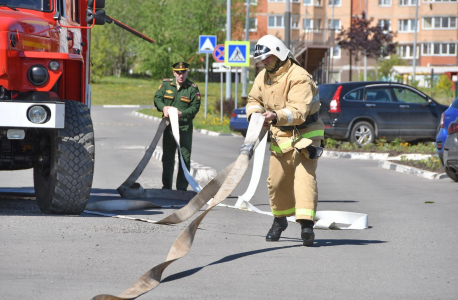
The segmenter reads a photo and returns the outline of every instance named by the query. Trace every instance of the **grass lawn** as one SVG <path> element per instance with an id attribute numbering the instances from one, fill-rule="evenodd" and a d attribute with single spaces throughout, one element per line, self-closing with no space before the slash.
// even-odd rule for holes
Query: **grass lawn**
<path id="1" fill-rule="evenodd" d="M 162 80 L 130 78 L 105 77 L 96 83 L 91 85 L 92 91 L 92 105 L 153 105 L 153 101 L 154 95 Z M 201 107 L 194 121 L 194 127 L 197 129 L 206 129 L 212 131 L 226 133 L 231 133 L 229 126 L 230 118 L 225 116 L 222 122 L 220 113 L 217 109 L 220 104 L 221 86 L 220 82 L 214 83 L 208 83 L 207 108 L 207 119 L 204 118 L 205 112 L 205 82 L 193 82 L 198 85 L 201 95 Z M 155 109 L 145 109 L 139 111 L 142 113 L 159 117 L 163 115 Z M 240 108 L 241 98 L 242 84 L 238 83 L 238 105 Z M 232 87 L 233 98 L 235 95 L 235 85 L 233 82 Z M 248 93 L 253 85 L 249 84 L 247 88 Z M 225 95 L 225 83 L 223 86 L 223 98 Z M 192 73 L 189 78 L 192 82 Z"/>

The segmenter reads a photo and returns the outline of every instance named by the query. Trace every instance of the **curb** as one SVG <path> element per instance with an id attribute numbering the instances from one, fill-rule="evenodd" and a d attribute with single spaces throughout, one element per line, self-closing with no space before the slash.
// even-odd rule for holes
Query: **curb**
<path id="1" fill-rule="evenodd" d="M 203 129 L 195 129 L 193 130 L 199 133 L 211 136 L 232 136 L 237 137 L 241 135 L 230 133 L 219 133 Z M 160 118 L 147 115 L 140 113 L 136 111 L 133 111 L 133 114 L 139 117 L 140 117 L 155 121 L 161 121 L 162 119 Z"/>
<path id="2" fill-rule="evenodd" d="M 372 153 L 350 152 L 344 152 L 334 151 L 324 150 L 322 157 L 337 158 L 357 159 L 366 160 L 383 160 L 387 159 L 389 154 L 387 153 Z"/>
<path id="3" fill-rule="evenodd" d="M 428 158 L 438 155 L 420 154 L 405 154 L 394 157 L 389 157 L 387 153 L 370 153 L 350 152 L 346 152 L 332 151 L 324 150 L 322 157 L 335 158 L 357 159 L 364 160 L 380 160 L 378 166 L 387 169 L 429 179 L 444 179 L 449 177 L 446 173 L 437 173 L 423 170 L 418 168 L 412 167 L 390 162 L 392 160 L 401 160 L 401 156 L 407 159 L 415 160 L 419 160 Z"/>
<path id="4" fill-rule="evenodd" d="M 378 166 L 382 168 L 404 173 L 428 179 L 445 179 L 449 176 L 445 173 L 436 173 L 420 169 L 413 167 L 402 165 L 390 162 L 391 161 L 380 161 L 378 165 Z"/>

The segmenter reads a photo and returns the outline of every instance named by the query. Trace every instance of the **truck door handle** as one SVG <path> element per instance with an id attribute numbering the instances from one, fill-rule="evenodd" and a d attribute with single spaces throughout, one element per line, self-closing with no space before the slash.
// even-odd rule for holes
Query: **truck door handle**
<path id="1" fill-rule="evenodd" d="M 411 106 L 407 105 L 401 105 L 398 107 L 403 108 L 408 108 Z"/>
<path id="2" fill-rule="evenodd" d="M 374 104 L 366 104 L 366 107 L 376 107 L 376 105 Z"/>

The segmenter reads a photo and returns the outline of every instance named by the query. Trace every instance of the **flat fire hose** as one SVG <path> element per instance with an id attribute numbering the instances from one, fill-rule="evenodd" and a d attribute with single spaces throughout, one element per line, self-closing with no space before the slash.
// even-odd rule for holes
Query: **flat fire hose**
<path id="1" fill-rule="evenodd" d="M 253 152 L 266 133 L 267 129 L 263 126 L 265 117 L 258 113 L 252 115 L 246 137 L 238 158 L 215 177 L 185 206 L 163 219 L 154 223 L 159 224 L 177 224 L 185 221 L 199 211 L 203 206 L 209 202 L 208 208 L 189 224 L 180 234 L 172 246 L 166 259 L 163 263 L 157 265 L 148 271 L 143 275 L 128 289 L 118 296 L 104 294 L 93 297 L 92 300 L 134 299 L 158 286 L 161 281 L 162 274 L 166 267 L 172 263 L 188 254 L 192 245 L 196 231 L 200 223 L 203 219 L 213 208 L 226 199 L 235 188 L 241 180 L 247 169 Z"/>
<path id="2" fill-rule="evenodd" d="M 314 229 L 352 229 L 359 230 L 368 228 L 368 218 L 367 214 L 342 211 L 317 211 L 315 217 L 315 222 Z M 250 183 L 245 193 L 238 197 L 238 200 L 234 206 L 219 204 L 219 206 L 223 206 L 231 208 L 239 209 L 266 215 L 273 216 L 272 212 L 261 211 L 250 202 L 255 193 L 260 180 L 262 171 L 265 151 L 267 140 L 267 136 L 266 134 L 256 149 L 254 153 L 252 172 Z M 286 218 L 291 222 L 296 222 L 295 217 L 294 216 Z"/>
<path id="3" fill-rule="evenodd" d="M 189 200 L 199 192 L 202 188 L 196 181 L 189 172 L 182 157 L 180 143 L 180 138 L 178 116 L 178 110 L 173 107 L 169 109 L 169 118 L 163 118 L 151 143 L 137 167 L 126 180 L 117 190 L 122 197 L 131 198 L 139 197 L 146 198 L 161 198 L 179 200 Z M 196 192 L 188 191 L 184 191 L 161 189 L 145 189 L 138 183 L 136 181 L 142 173 L 149 162 L 156 147 L 165 129 L 170 123 L 171 125 L 173 134 L 179 153 L 179 157 L 184 174 L 191 187 Z M 85 207 L 89 210 L 97 210 L 98 203 L 92 203 Z M 116 210 L 125 210 L 119 208 Z"/>

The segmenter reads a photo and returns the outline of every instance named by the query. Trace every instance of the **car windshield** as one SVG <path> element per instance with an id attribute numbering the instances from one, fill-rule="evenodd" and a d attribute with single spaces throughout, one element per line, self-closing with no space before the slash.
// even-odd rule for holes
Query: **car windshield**
<path id="1" fill-rule="evenodd" d="M 50 11 L 51 5 L 51 0 L 0 0 L 0 6 L 5 6 L 13 9 L 16 8 L 20 8 L 36 10 L 43 11 Z"/>

